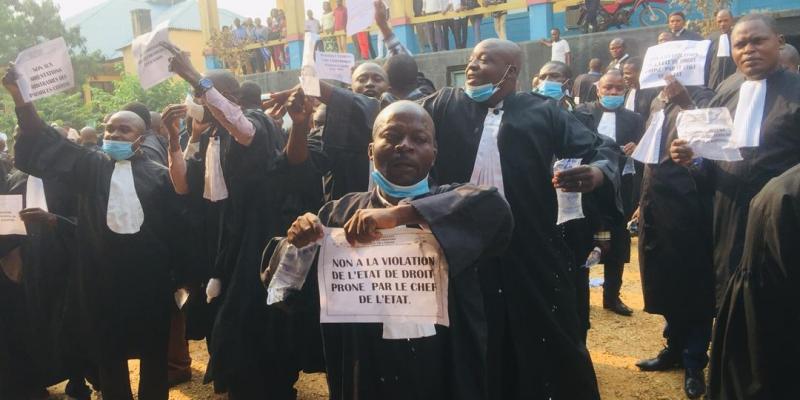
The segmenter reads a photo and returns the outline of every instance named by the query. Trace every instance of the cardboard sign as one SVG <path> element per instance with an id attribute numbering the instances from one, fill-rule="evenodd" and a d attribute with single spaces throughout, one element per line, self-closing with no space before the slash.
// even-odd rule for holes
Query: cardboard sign
<path id="1" fill-rule="evenodd" d="M 343 229 L 332 229 L 323 241 L 318 262 L 318 280 L 320 297 L 321 323 L 356 323 L 361 322 L 384 323 L 409 323 L 449 325 L 447 302 L 448 279 L 446 259 L 432 233 L 417 229 L 396 228 L 382 231 L 382 237 L 372 244 L 352 246 L 346 241 Z"/>
<path id="2" fill-rule="evenodd" d="M 60 37 L 30 48 L 19 53 L 15 62 L 17 72 L 19 77 L 17 82 L 24 100 L 28 102 L 71 89 L 75 86 L 74 73 L 66 42 Z"/>
<path id="3" fill-rule="evenodd" d="M 148 89 L 172 77 L 174 74 L 169 71 L 169 60 L 172 55 L 169 51 L 160 45 L 161 42 L 169 42 L 168 33 L 169 21 L 165 21 L 156 27 L 153 31 L 135 38 L 132 44 L 132 52 L 137 68 L 138 78 L 143 89 Z"/>
<path id="4" fill-rule="evenodd" d="M 681 40 L 672 41 L 649 47 L 644 58 L 640 78 L 640 85 L 641 89 L 665 86 L 664 75 L 672 74 L 683 86 L 700 86 L 705 84 L 705 72 L 706 56 L 711 42 L 708 40 L 698 41 Z"/>

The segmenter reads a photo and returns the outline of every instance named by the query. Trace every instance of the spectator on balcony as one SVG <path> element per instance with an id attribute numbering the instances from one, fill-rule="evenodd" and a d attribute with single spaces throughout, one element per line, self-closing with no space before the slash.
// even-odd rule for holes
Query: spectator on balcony
<path id="1" fill-rule="evenodd" d="M 313 15 L 313 11 L 309 9 L 307 12 L 307 19 L 304 26 L 305 32 L 315 34 L 319 34 L 321 26 L 319 21 L 315 19 Z"/>
<path id="2" fill-rule="evenodd" d="M 551 61 L 558 61 L 567 65 L 571 65 L 571 56 L 569 44 L 565 39 L 560 38 L 560 30 L 554 27 L 551 31 L 551 40 L 542 39 L 539 42 L 544 45 L 551 48 Z"/>
<path id="3" fill-rule="evenodd" d="M 270 58 L 269 52 L 264 48 L 261 48 L 251 51 L 251 62 L 254 72 L 265 72 Z M 262 25 L 262 22 L 260 18 L 254 18 L 254 25 L 252 29 L 252 40 L 256 42 L 266 42 L 268 37 L 268 30 L 266 26 Z"/>
<path id="4" fill-rule="evenodd" d="M 347 38 L 346 34 L 347 18 L 347 10 L 344 6 L 341 0 L 336 0 L 336 7 L 333 11 L 334 21 L 334 29 L 337 34 L 336 38 L 339 50 L 339 52 L 343 53 L 347 52 Z"/>
<path id="5" fill-rule="evenodd" d="M 285 38 L 286 30 L 286 20 L 282 10 L 276 9 L 272 9 L 270 19 L 271 23 L 268 23 L 269 33 L 268 37 L 270 41 L 277 40 L 281 40 Z M 275 69 L 276 70 L 283 70 L 285 67 L 285 59 L 284 44 L 276 44 L 269 47 Z"/>
<path id="6" fill-rule="evenodd" d="M 233 37 L 236 44 L 245 42 L 247 39 L 247 32 L 245 27 L 241 25 L 241 21 L 238 17 L 234 21 Z"/>
<path id="7" fill-rule="evenodd" d="M 324 52 L 339 52 L 339 49 L 336 38 L 334 37 L 335 31 L 334 14 L 331 5 L 329 1 L 323 1 L 323 15 L 321 19 L 322 31 L 325 35 L 330 35 L 323 38 L 322 41 Z"/>
<path id="8" fill-rule="evenodd" d="M 432 51 L 433 47 L 433 44 L 430 39 L 433 26 L 433 22 L 426 22 L 424 23 L 416 24 L 415 29 L 420 52 L 425 52 Z M 424 0 L 413 0 L 413 6 L 414 16 L 419 17 L 425 15 L 424 8 Z"/>
<path id="9" fill-rule="evenodd" d="M 445 41 L 447 32 L 442 21 L 434 21 L 430 27 L 429 34 L 429 40 L 433 51 L 435 52 L 446 49 L 444 42 Z M 423 11 L 424 15 L 441 14 L 446 10 L 447 4 L 447 0 L 425 0 L 423 3 Z"/>
<path id="10" fill-rule="evenodd" d="M 455 49 L 462 49 L 466 47 L 468 18 L 464 17 L 457 17 L 452 19 L 448 20 L 449 24 L 448 25 L 453 34 Z M 446 12 L 459 12 L 463 11 L 463 0 L 449 0 L 446 10 Z M 445 41 L 447 42 L 449 38 L 445 37 Z"/>
<path id="11" fill-rule="evenodd" d="M 506 21 L 507 11 L 503 10 L 501 11 L 497 11 L 492 13 L 494 21 L 494 27 L 497 35 L 499 39 L 503 40 L 507 40 L 506 29 Z M 501 4 L 508 2 L 505 0 L 487 0 L 483 3 L 487 6 Z"/>

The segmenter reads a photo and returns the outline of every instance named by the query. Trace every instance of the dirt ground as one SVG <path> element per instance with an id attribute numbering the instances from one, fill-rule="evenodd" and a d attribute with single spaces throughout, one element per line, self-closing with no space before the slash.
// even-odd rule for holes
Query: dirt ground
<path id="1" fill-rule="evenodd" d="M 644 313 L 637 254 L 634 249 L 630 264 L 626 265 L 622 290 L 622 300 L 636 311 L 632 317 L 622 317 L 602 309 L 602 287 L 591 288 L 591 325 L 588 342 L 603 399 L 624 400 L 661 400 L 684 399 L 681 371 L 640 373 L 634 364 L 637 359 L 654 356 L 663 346 L 662 331 L 663 321 L 661 317 Z M 191 382 L 177 386 L 170 391 L 170 400 L 224 400 L 225 396 L 215 396 L 210 385 L 202 385 L 202 378 L 208 358 L 204 342 L 191 342 L 193 378 Z M 302 375 L 297 385 L 299 393 L 298 400 L 327 400 L 327 390 L 323 374 Z M 131 382 L 135 391 L 138 375 L 138 361 L 130 361 Z M 55 399 L 62 400 L 64 384 L 49 389 Z M 596 266 L 591 273 L 592 278 L 602 277 L 602 266 Z"/>

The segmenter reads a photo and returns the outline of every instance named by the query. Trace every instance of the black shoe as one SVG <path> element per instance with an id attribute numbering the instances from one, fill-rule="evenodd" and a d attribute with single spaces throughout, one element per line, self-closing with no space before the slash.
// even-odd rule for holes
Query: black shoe
<path id="1" fill-rule="evenodd" d="M 619 315 L 626 316 L 630 316 L 633 314 L 633 310 L 626 305 L 618 298 L 610 301 L 603 301 L 603 308 L 613 312 Z"/>
<path id="2" fill-rule="evenodd" d="M 641 360 L 636 363 L 636 366 L 642 371 L 664 371 L 679 368 L 681 364 L 682 357 L 680 352 L 676 352 L 668 348 L 663 348 L 655 358 Z"/>
<path id="3" fill-rule="evenodd" d="M 703 370 L 694 368 L 687 368 L 685 372 L 685 378 L 684 389 L 685 393 L 689 399 L 695 399 L 699 398 L 706 393 L 706 387 Z"/>

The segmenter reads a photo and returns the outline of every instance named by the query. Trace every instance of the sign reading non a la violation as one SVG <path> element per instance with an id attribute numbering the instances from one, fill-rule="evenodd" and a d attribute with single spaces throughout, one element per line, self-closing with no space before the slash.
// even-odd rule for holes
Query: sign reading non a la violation
<path id="1" fill-rule="evenodd" d="M 641 89 L 665 86 L 664 77 L 668 74 L 672 74 L 683 86 L 699 86 L 705 83 L 705 71 L 706 57 L 710 44 L 710 40 L 695 41 L 679 40 L 672 41 L 649 47 L 644 58 L 640 76 L 640 85 Z"/>
<path id="2" fill-rule="evenodd" d="M 18 55 L 15 62 L 16 71 L 19 77 L 17 82 L 23 99 L 27 102 L 46 97 L 73 88 L 75 84 L 73 68 L 65 40 L 60 37 L 22 51 Z"/>
<path id="3" fill-rule="evenodd" d="M 320 297 L 321 323 L 352 323 L 363 322 L 390 323 L 394 322 L 449 325 L 447 306 L 447 265 L 442 250 L 432 234 L 418 229 L 398 228 L 382 231 L 382 238 L 368 245 L 351 246 L 346 240 L 343 229 L 332 229 L 323 242 L 318 261 L 318 280 Z"/>

